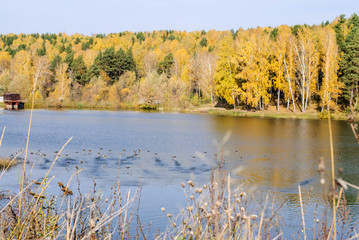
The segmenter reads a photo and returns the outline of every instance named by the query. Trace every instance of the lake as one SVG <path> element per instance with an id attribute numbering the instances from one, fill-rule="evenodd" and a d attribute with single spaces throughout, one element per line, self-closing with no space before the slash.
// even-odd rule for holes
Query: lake
<path id="1" fill-rule="evenodd" d="M 53 194 L 61 194 L 56 182 L 67 182 L 76 171 L 76 166 L 83 169 L 79 176 L 83 192 L 88 192 L 95 180 L 98 188 L 104 195 L 108 195 L 119 172 L 122 189 L 135 191 L 140 179 L 142 188 L 140 213 L 143 224 L 152 222 L 151 230 L 164 230 L 168 222 L 160 207 L 165 207 L 169 213 L 177 213 L 186 203 L 181 183 L 191 179 L 197 184 L 208 184 L 211 168 L 216 166 L 216 155 L 222 145 L 221 140 L 230 131 L 231 136 L 224 146 L 225 166 L 231 176 L 233 188 L 242 185 L 255 190 L 256 194 L 263 195 L 270 194 L 285 203 L 280 212 L 285 236 L 291 236 L 299 230 L 298 224 L 301 220 L 297 185 L 301 185 L 304 196 L 309 196 L 307 211 L 308 226 L 312 225 L 313 219 L 312 214 L 317 204 L 323 209 L 331 207 L 324 198 L 330 187 L 330 154 L 328 120 L 271 119 L 267 118 L 242 118 L 193 114 L 140 112 L 128 111 L 98 111 L 76 110 L 64 111 L 34 110 L 28 154 L 28 168 L 33 167 L 31 179 L 44 177 L 56 155 L 66 141 L 73 136 L 73 140 L 68 144 L 50 174 L 55 177 L 49 191 Z M 358 172 L 359 168 L 359 146 L 354 137 L 350 127 L 346 121 L 332 121 L 335 160 L 336 166 L 344 169 L 342 179 L 359 186 Z M 0 157 L 7 157 L 25 149 L 30 110 L 23 111 L 5 111 L 0 116 L 0 128 L 7 127 L 0 151 Z M 20 165 L 12 168 L 0 179 L 1 190 L 18 190 Z M 354 218 L 358 219 L 357 192 L 352 189 L 347 189 L 346 194 Z M 317 169 L 320 157 L 324 158 L 327 170 L 325 186 L 320 184 Z M 71 186 L 76 189 L 77 184 L 74 180 Z M 119 166 L 119 156 L 122 160 Z M 236 171 L 241 166 L 242 171 Z"/>

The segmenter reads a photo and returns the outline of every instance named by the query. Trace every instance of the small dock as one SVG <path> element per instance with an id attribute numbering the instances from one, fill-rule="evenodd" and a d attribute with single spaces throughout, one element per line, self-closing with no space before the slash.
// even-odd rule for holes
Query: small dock
<path id="1" fill-rule="evenodd" d="M 8 94 L 4 94 L 3 99 L 5 105 L 5 109 L 9 110 L 13 110 L 24 109 L 24 104 L 20 99 L 20 95 L 18 94 L 10 93 L 6 93 Z"/>

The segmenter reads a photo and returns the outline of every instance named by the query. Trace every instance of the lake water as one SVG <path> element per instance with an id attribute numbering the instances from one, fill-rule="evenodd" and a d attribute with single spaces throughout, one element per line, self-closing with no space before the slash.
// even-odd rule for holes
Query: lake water
<path id="1" fill-rule="evenodd" d="M 84 170 L 79 174 L 83 193 L 89 191 L 95 178 L 98 189 L 107 195 L 118 174 L 119 155 L 122 161 L 119 168 L 121 184 L 124 190 L 135 190 L 140 179 L 142 187 L 141 206 L 140 212 L 143 223 L 153 222 L 151 228 L 164 230 L 168 222 L 161 210 L 163 206 L 170 212 L 175 213 L 186 204 L 181 183 L 190 179 L 199 184 L 207 184 L 212 167 L 216 166 L 216 156 L 222 139 L 226 133 L 231 132 L 231 137 L 225 145 L 225 152 L 226 167 L 231 175 L 233 188 L 242 184 L 247 187 L 255 187 L 256 191 L 264 195 L 269 193 L 285 203 L 280 211 L 285 236 L 291 236 L 299 230 L 298 224 L 301 220 L 297 185 L 301 185 L 304 196 L 309 196 L 307 211 L 310 226 L 313 219 L 312 214 L 316 205 L 330 208 L 324 197 L 330 185 L 330 154 L 328 120 L 269 119 L 265 118 L 241 118 L 193 114 L 100 111 L 62 111 L 34 110 L 28 155 L 29 167 L 33 164 L 32 179 L 43 177 L 51 165 L 56 153 L 72 135 L 73 139 L 68 145 L 52 170 L 50 176 L 56 176 L 49 190 L 54 194 L 61 194 L 56 183 L 60 181 L 66 183 L 76 170 L 76 165 Z M 359 186 L 358 172 L 359 168 L 359 146 L 354 137 L 350 127 L 346 121 L 332 121 L 334 148 L 336 165 L 344 168 L 343 179 Z M 5 111 L 0 116 L 0 128 L 7 127 L 0 151 L 0 157 L 7 157 L 25 148 L 30 111 Z M 9 170 L 0 180 L 0 190 L 17 190 L 20 166 Z M 357 192 L 350 188 L 346 193 L 354 219 L 358 218 L 359 211 L 356 200 Z M 327 169 L 326 185 L 322 186 L 319 182 L 317 167 L 320 157 L 324 157 Z M 240 173 L 231 170 L 243 167 Z"/>

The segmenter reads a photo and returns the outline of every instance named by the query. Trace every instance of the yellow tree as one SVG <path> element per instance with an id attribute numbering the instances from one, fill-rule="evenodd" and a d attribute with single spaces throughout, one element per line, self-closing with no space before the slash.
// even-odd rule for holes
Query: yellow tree
<path id="1" fill-rule="evenodd" d="M 240 99 L 252 107 L 259 107 L 259 109 L 263 110 L 265 105 L 269 104 L 270 98 L 269 90 L 271 86 L 271 81 L 269 81 L 269 71 L 270 67 L 269 60 L 270 51 L 269 44 L 269 33 L 260 28 L 255 29 L 251 29 L 244 33 L 237 41 L 238 56 L 240 67 L 238 78 L 244 80 L 244 82 L 241 87 L 243 91 Z"/>
<path id="2" fill-rule="evenodd" d="M 0 52 L 0 72 L 1 74 L 4 70 L 9 69 L 10 65 L 11 55 L 7 52 Z"/>
<path id="3" fill-rule="evenodd" d="M 188 33 L 187 32 L 185 36 L 183 36 L 183 37 L 180 43 L 181 43 L 182 47 L 187 50 L 187 52 L 191 53 L 192 52 L 193 52 L 196 46 L 196 39 Z"/>
<path id="4" fill-rule="evenodd" d="M 236 79 L 237 72 L 236 70 L 238 65 L 237 62 L 234 48 L 233 47 L 233 38 L 231 33 L 227 33 L 227 35 L 218 43 L 219 47 L 218 55 L 219 59 L 218 59 L 216 67 L 216 71 L 214 74 L 214 80 L 216 84 L 216 90 L 217 96 L 226 100 L 228 104 L 235 106 L 237 96 L 240 94 L 241 90 L 238 86 Z"/>
<path id="5" fill-rule="evenodd" d="M 217 56 L 213 53 L 209 53 L 206 51 L 198 53 L 191 59 L 190 70 L 191 68 L 191 81 L 193 86 L 196 90 L 201 92 L 204 96 L 210 98 L 212 105 L 213 103 L 214 91 L 215 87 L 214 80 L 215 69 L 216 71 Z"/>
<path id="6" fill-rule="evenodd" d="M 56 74 L 55 78 L 57 81 L 56 86 L 55 84 L 55 89 L 50 95 L 51 98 L 53 98 L 63 101 L 69 97 L 70 95 L 70 79 L 68 75 L 68 66 L 66 63 L 62 63 L 58 65 L 55 71 L 56 71 Z"/>
<path id="7" fill-rule="evenodd" d="M 33 73 L 33 60 L 31 55 L 30 52 L 24 50 L 20 50 L 14 57 L 11 61 L 11 74 L 13 78 L 9 86 L 9 91 L 13 92 L 18 93 L 20 94 L 22 98 L 28 98 L 29 95 L 32 89 L 33 77 L 32 79 Z"/>
<path id="8" fill-rule="evenodd" d="M 104 49 L 105 49 L 105 45 L 103 40 L 99 38 L 96 38 L 94 45 L 92 49 L 96 50 L 100 50 L 100 51 Z"/>
<path id="9" fill-rule="evenodd" d="M 84 51 L 82 55 L 83 57 L 84 62 L 86 66 L 87 67 L 89 68 L 94 62 L 94 61 L 98 55 L 99 51 L 98 50 L 88 49 L 85 51 Z"/>
<path id="10" fill-rule="evenodd" d="M 174 73 L 173 75 L 177 76 L 181 76 L 182 70 L 182 69 L 187 63 L 189 59 L 189 55 L 187 51 L 185 49 L 181 48 L 182 49 L 178 49 L 174 54 L 174 64 L 173 69 L 174 67 Z"/>
<path id="11" fill-rule="evenodd" d="M 144 75 L 149 76 L 150 73 L 155 70 L 156 67 L 158 63 L 160 58 L 158 54 L 159 53 L 153 50 L 149 50 L 144 56 L 142 60 L 142 64 L 141 64 L 143 69 Z"/>
<path id="12" fill-rule="evenodd" d="M 316 87 L 316 82 L 318 74 L 319 54 L 316 44 L 316 39 L 313 31 L 308 27 L 304 27 L 298 31 L 297 41 L 295 45 L 296 61 L 297 73 L 298 77 L 296 80 L 297 85 L 299 89 L 299 93 L 301 98 L 301 108 L 302 112 L 306 111 L 309 101 Z"/>
<path id="13" fill-rule="evenodd" d="M 37 88 L 41 94 L 46 97 L 49 91 L 48 87 L 51 81 L 50 76 L 51 76 L 50 65 L 48 60 L 46 56 L 42 56 L 35 59 L 33 78 L 33 90 L 34 92 Z"/>
<path id="14" fill-rule="evenodd" d="M 294 61 L 294 52 L 293 50 L 295 39 L 291 32 L 290 26 L 283 25 L 278 27 L 277 35 L 275 37 L 272 47 L 272 55 L 275 57 L 271 63 L 271 68 L 274 74 L 274 86 L 277 90 L 277 110 L 279 110 L 279 103 L 280 91 L 284 92 L 284 97 L 287 104 L 287 110 L 291 100 L 294 113 L 296 110 L 294 93 L 294 82 L 296 71 Z"/>
<path id="15" fill-rule="evenodd" d="M 318 31 L 321 48 L 321 51 L 323 63 L 323 80 L 319 91 L 319 95 L 321 99 L 322 110 L 326 107 L 329 111 L 329 108 L 334 106 L 333 100 L 336 100 L 341 92 L 341 88 L 343 87 L 343 83 L 339 82 L 337 72 L 339 68 L 338 59 L 338 47 L 336 43 L 336 35 L 334 31 L 331 26 L 328 25 Z"/>

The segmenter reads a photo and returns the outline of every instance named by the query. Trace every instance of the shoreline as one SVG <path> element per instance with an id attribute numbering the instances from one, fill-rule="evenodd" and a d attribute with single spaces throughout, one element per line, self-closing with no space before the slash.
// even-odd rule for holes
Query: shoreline
<path id="1" fill-rule="evenodd" d="M 39 109 L 59 111 L 64 110 L 86 110 L 109 111 L 132 111 L 155 112 L 174 112 L 181 113 L 204 114 L 221 116 L 244 117 L 270 118 L 291 119 L 327 119 L 328 115 L 317 111 L 312 109 L 305 112 L 293 112 L 284 108 L 279 110 L 273 109 L 256 111 L 252 111 L 237 109 L 229 109 L 216 107 L 205 105 L 200 106 L 196 107 L 184 108 L 172 108 L 160 107 L 155 110 L 144 110 L 138 107 L 125 107 L 105 105 L 88 105 L 82 104 L 62 106 L 52 106 L 40 104 L 36 106 L 35 105 L 34 109 Z M 331 113 L 331 118 L 335 120 L 347 120 L 348 116 L 348 113 L 342 112 L 336 112 Z M 4 110 L 6 105 L 0 104 L 0 110 Z M 354 117 L 359 118 L 359 114 L 355 113 Z M 29 110 L 29 106 L 25 106 L 25 110 Z"/>
<path id="2" fill-rule="evenodd" d="M 223 116 L 244 117 L 272 118 L 289 119 L 312 119 L 321 120 L 329 118 L 327 117 L 321 117 L 319 112 L 310 111 L 306 112 L 302 112 L 282 111 L 270 111 L 266 110 L 260 111 L 250 111 L 235 109 L 211 108 L 205 109 L 203 108 L 199 108 L 192 111 L 192 112 L 213 115 Z M 338 120 L 347 120 L 347 114 L 342 112 L 336 112 L 331 114 L 331 119 Z M 357 114 L 354 116 L 358 116 Z"/>

